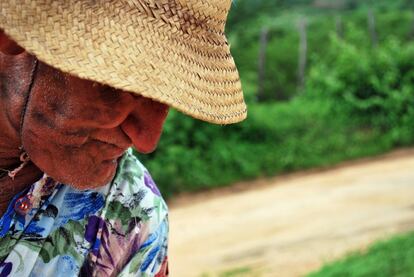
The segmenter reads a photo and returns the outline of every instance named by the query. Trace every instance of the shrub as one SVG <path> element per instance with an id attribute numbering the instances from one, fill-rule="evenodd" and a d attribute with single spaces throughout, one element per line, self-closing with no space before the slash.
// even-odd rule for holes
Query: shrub
<path id="1" fill-rule="evenodd" d="M 355 45 L 339 40 L 332 36 L 334 46 L 328 55 L 327 62 L 315 65 L 310 72 L 307 85 L 307 97 L 314 98 L 327 97 L 342 107 L 344 113 L 351 115 L 357 124 L 370 128 L 374 128 L 384 133 L 391 132 L 394 143 L 403 145 L 411 143 L 414 138 L 414 130 L 412 122 L 414 121 L 414 92 L 413 88 L 414 74 L 414 63 L 410 62 L 414 59 L 414 44 L 403 44 L 395 39 L 391 39 L 376 49 L 366 48 L 360 48 Z"/>
<path id="2" fill-rule="evenodd" d="M 369 130 L 348 124 L 346 116 L 334 115 L 333 102 L 323 100 L 319 101 L 310 101 L 298 98 L 286 103 L 250 105 L 249 117 L 245 122 L 232 126 L 216 126 L 194 120 L 176 112 L 172 112 L 166 126 L 164 134 L 157 151 L 151 155 L 140 157 L 152 173 L 164 194 L 168 197 L 180 192 L 208 189 L 229 184 L 237 181 L 256 178 L 262 176 L 272 176 L 280 173 L 318 166 L 326 166 L 347 159 L 379 153 L 390 148 L 388 141 L 381 138 L 379 133 L 375 130 Z"/>

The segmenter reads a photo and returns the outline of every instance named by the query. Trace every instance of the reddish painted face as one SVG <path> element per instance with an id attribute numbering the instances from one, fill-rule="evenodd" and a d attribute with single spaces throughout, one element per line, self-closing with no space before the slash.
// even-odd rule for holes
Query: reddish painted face
<path id="1" fill-rule="evenodd" d="M 23 145 L 33 162 L 42 170 L 57 180 L 81 188 L 101 186 L 110 181 L 115 174 L 118 160 L 128 147 L 133 145 L 139 152 L 148 153 L 155 149 L 161 134 L 163 125 L 168 113 L 168 106 L 144 97 L 135 95 L 90 81 L 78 78 L 55 69 L 39 61 L 38 69 L 28 104 L 22 134 Z"/>

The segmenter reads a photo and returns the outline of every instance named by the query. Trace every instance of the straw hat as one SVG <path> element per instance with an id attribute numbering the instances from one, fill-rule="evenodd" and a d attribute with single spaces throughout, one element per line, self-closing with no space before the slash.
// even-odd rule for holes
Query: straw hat
<path id="1" fill-rule="evenodd" d="M 169 105 L 193 117 L 213 123 L 224 124 L 239 122 L 246 117 L 246 108 L 243 97 L 239 76 L 224 33 L 225 22 L 231 5 L 231 0 L 67 0 L 0 0 L 0 27 L 21 46 L 44 62 L 61 70 L 77 76 L 109 85 L 116 88 L 139 94 Z"/>

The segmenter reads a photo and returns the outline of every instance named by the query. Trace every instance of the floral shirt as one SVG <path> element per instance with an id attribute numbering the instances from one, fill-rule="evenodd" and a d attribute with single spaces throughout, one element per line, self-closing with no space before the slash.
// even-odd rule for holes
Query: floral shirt
<path id="1" fill-rule="evenodd" d="M 0 220 L 0 276 L 40 276 L 65 276 L 168 276 L 167 259 L 168 225 L 167 207 L 150 175 L 143 165 L 139 162 L 129 149 L 121 159 L 116 175 L 111 183 L 98 189 L 81 191 L 55 181 L 45 175 L 28 190 L 17 195 L 13 198 L 6 212 Z M 38 197 L 26 197 L 36 190 Z M 30 207 L 25 214 L 21 212 L 22 207 Z"/>

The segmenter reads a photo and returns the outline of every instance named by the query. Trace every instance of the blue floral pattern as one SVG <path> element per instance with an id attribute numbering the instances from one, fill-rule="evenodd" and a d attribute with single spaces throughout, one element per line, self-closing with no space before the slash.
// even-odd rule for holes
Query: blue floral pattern
<path id="1" fill-rule="evenodd" d="M 29 192 L 20 193 L 13 198 L 6 212 L 0 220 L 0 276 L 115 276 L 154 276 L 159 277 L 168 275 L 167 251 L 168 245 L 168 209 L 158 189 L 147 170 L 136 158 L 130 148 L 121 159 L 116 175 L 111 183 L 98 189 L 80 191 L 66 185 L 55 182 L 45 174 L 40 180 L 32 185 L 31 191 L 41 184 L 46 184 L 48 189 L 42 192 L 41 199 L 24 215 L 15 210 L 16 201 Z"/>

